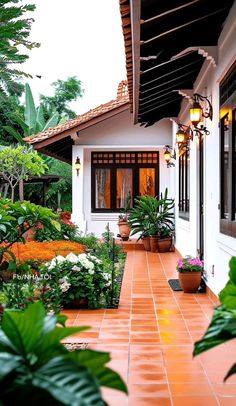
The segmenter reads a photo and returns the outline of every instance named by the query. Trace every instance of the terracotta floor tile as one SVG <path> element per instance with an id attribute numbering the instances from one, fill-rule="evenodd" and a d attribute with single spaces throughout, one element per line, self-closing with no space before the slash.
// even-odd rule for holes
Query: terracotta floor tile
<path id="1" fill-rule="evenodd" d="M 200 356 L 193 358 L 192 354 L 194 341 L 202 337 L 209 323 L 214 307 L 213 302 L 204 294 L 188 294 L 172 291 L 168 284 L 168 279 L 178 277 L 175 269 L 178 256 L 177 252 L 164 254 L 150 253 L 135 249 L 134 245 L 129 245 L 120 299 L 119 309 L 77 310 L 67 310 L 63 312 L 69 317 L 67 325 L 83 326 L 88 325 L 91 329 L 67 338 L 64 342 L 74 342 L 85 345 L 93 349 L 110 353 L 111 359 L 108 365 L 119 373 L 128 384 L 130 394 L 129 398 L 118 391 L 107 389 L 103 392 L 106 400 L 110 406 L 236 406 L 236 375 L 223 384 L 223 378 L 232 363 L 232 353 L 235 353 L 235 342 L 230 342 L 205 353 Z"/>
<path id="2" fill-rule="evenodd" d="M 174 383 L 170 382 L 170 390 L 173 396 L 200 396 L 204 395 L 206 396 L 213 395 L 213 393 L 212 389 L 209 384 L 205 383 L 198 383 L 194 384 L 190 383 L 184 383 L 184 385 L 181 383 Z"/>
<path id="3" fill-rule="evenodd" d="M 167 398 L 158 397 L 158 399 L 155 397 L 142 397 L 130 396 L 130 398 L 128 404 L 130 406 L 171 406 L 171 401 Z"/>
<path id="4" fill-rule="evenodd" d="M 234 397 L 220 397 L 218 398 L 219 404 L 221 406 L 235 406 L 236 404 L 236 398 Z"/>
<path id="5" fill-rule="evenodd" d="M 219 404 L 214 396 L 200 396 L 202 395 L 194 397 L 195 396 L 190 397 L 184 396 L 177 397 L 173 397 L 173 406 L 219 406 Z M 230 404 L 226 406 L 234 406 L 232 405 L 234 404 L 230 405 Z M 221 402 L 220 405 L 221 406 L 222 406 Z"/>
<path id="6" fill-rule="evenodd" d="M 151 383 L 141 384 L 132 384 L 132 382 L 129 386 L 129 392 L 132 397 L 132 395 L 141 396 L 151 396 L 151 398 L 154 394 L 156 397 L 170 397 L 168 396 L 170 395 L 168 386 L 165 382 L 164 384 L 160 383 L 150 384 Z"/>
<path id="7" fill-rule="evenodd" d="M 157 383 L 162 384 L 167 383 L 167 379 L 166 374 L 162 373 L 155 373 L 153 374 L 149 373 L 145 373 L 131 372 L 129 375 L 129 382 L 128 380 L 129 385 L 132 384 L 145 384 L 150 383 L 148 384 Z"/>

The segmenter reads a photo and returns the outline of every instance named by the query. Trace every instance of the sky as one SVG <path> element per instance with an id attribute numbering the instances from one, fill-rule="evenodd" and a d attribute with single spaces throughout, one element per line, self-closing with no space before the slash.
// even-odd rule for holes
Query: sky
<path id="1" fill-rule="evenodd" d="M 33 75 L 33 79 L 27 80 L 31 87 L 37 106 L 39 93 L 52 96 L 53 90 L 50 84 L 58 79 L 64 80 L 71 76 L 76 76 L 81 80 L 84 91 L 83 98 L 79 98 L 76 102 L 72 102 L 70 106 L 77 114 L 81 114 L 101 104 L 116 98 L 117 87 L 120 81 L 126 79 L 124 42 L 121 25 L 118 0 L 33 0 L 29 1 L 23 0 L 23 3 L 32 3 L 36 5 L 36 10 L 29 15 L 35 20 L 32 26 L 29 40 L 42 43 L 40 47 L 30 51 L 28 61 L 21 66 L 23 70 Z M 42 75 L 41 80 L 34 75 Z"/>

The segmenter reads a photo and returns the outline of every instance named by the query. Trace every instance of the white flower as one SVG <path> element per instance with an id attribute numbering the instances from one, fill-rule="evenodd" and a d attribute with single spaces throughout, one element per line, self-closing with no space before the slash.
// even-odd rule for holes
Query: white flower
<path id="1" fill-rule="evenodd" d="M 94 270 L 89 269 L 88 272 L 91 276 L 92 275 L 94 274 Z"/>
<path id="2" fill-rule="evenodd" d="M 56 265 L 63 263 L 65 261 L 65 257 L 64 257 L 60 255 L 56 256 L 55 259 L 54 257 L 50 263 L 46 263 L 50 265 L 48 265 L 48 270 L 51 270 L 56 267 Z"/>
<path id="3" fill-rule="evenodd" d="M 80 254 L 78 256 L 79 261 L 84 260 L 82 259 L 87 259 L 87 255 L 84 253 Z"/>
<path id="4" fill-rule="evenodd" d="M 100 264 L 103 262 L 95 256 L 91 255 L 89 255 L 89 259 L 93 260 L 95 263 Z"/>
<path id="5" fill-rule="evenodd" d="M 60 288 L 62 292 L 67 292 L 69 289 L 71 285 L 70 283 L 64 283 L 60 285 Z"/>
<path id="6" fill-rule="evenodd" d="M 64 292 L 68 291 L 68 289 L 69 289 L 71 285 L 68 281 L 68 277 L 65 276 L 65 277 L 59 279 L 59 283 L 61 291 Z"/>
<path id="7" fill-rule="evenodd" d="M 109 281 L 110 279 L 110 274 L 103 272 L 102 275 L 105 280 Z"/>
<path id="8" fill-rule="evenodd" d="M 59 264 L 65 261 L 65 257 L 64 257 L 60 255 L 59 255 L 55 257 L 56 262 Z"/>
<path id="9" fill-rule="evenodd" d="M 106 284 L 106 286 L 110 286 L 111 285 L 111 281 L 108 281 Z"/>
<path id="10" fill-rule="evenodd" d="M 69 253 L 66 257 L 66 260 L 71 262 L 72 263 L 76 263 L 74 264 L 78 263 L 78 256 L 73 253 Z"/>
<path id="11" fill-rule="evenodd" d="M 72 268 L 73 271 L 79 271 L 77 272 L 81 271 L 81 268 L 76 265 L 75 264 Z"/>

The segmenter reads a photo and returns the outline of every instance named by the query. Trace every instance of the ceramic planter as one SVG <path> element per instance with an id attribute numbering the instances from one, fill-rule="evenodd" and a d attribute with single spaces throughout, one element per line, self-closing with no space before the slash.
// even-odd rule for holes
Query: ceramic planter
<path id="1" fill-rule="evenodd" d="M 122 220 L 118 222 L 119 229 L 119 233 L 123 241 L 127 241 L 129 240 L 129 236 L 131 231 L 131 229 L 127 221 L 122 221 Z"/>
<path id="2" fill-rule="evenodd" d="M 158 252 L 158 236 L 153 235 L 151 236 L 150 237 L 150 244 L 151 252 Z"/>
<path id="3" fill-rule="evenodd" d="M 151 250 L 150 241 L 150 237 L 148 236 L 144 237 L 143 236 L 142 240 L 144 247 L 145 251 L 149 251 Z"/>
<path id="4" fill-rule="evenodd" d="M 195 293 L 199 287 L 201 282 L 201 277 L 202 273 L 201 271 L 197 272 L 186 271 L 184 272 L 179 272 L 179 282 L 181 287 L 185 293 Z"/>
<path id="5" fill-rule="evenodd" d="M 162 253 L 167 252 L 169 252 L 172 245 L 172 237 L 166 237 L 168 238 L 164 238 L 162 239 L 158 238 L 158 252 Z"/>

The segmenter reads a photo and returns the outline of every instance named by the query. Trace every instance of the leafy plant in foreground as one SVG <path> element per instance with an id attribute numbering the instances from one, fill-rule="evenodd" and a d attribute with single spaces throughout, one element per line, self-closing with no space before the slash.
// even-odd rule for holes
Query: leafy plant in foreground
<path id="1" fill-rule="evenodd" d="M 215 308 L 213 316 L 209 326 L 207 330 L 202 339 L 196 342 L 194 346 L 194 350 L 193 355 L 195 356 L 216 346 L 224 343 L 232 339 L 236 338 L 236 257 L 232 257 L 229 263 L 230 268 L 229 275 L 229 280 L 223 290 L 219 293 L 219 298 L 222 304 Z M 236 373 L 236 363 L 234 363 L 224 378 L 224 381 L 232 375 Z"/>
<path id="2" fill-rule="evenodd" d="M 105 386 L 127 393 L 126 386 L 118 374 L 104 365 L 110 360 L 109 353 L 87 350 L 77 350 L 70 352 L 60 343 L 62 339 L 86 329 L 88 327 L 58 327 L 58 322 L 65 322 L 66 317 L 53 315 L 47 316 L 41 303 L 37 302 L 29 306 L 24 312 L 15 310 L 5 310 L 3 317 L 2 328 L 0 332 L 0 404 L 4 406 L 20 406 L 32 404 L 39 406 L 43 404 L 50 406 L 64 405 L 75 406 L 101 406 L 106 404 L 101 395 L 100 386 Z"/>

